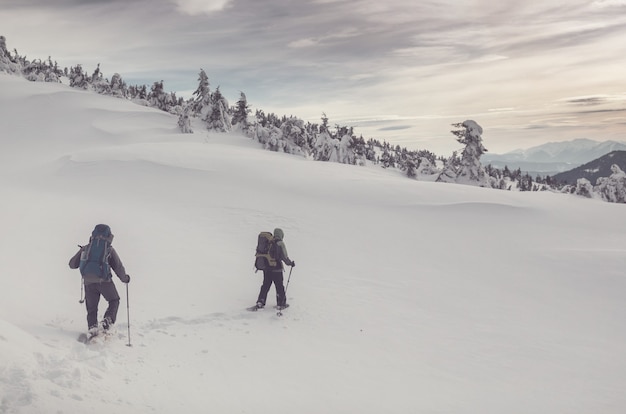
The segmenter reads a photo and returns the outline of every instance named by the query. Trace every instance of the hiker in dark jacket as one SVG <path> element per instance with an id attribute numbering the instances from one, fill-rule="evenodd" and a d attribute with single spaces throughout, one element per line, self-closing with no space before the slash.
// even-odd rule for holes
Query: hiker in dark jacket
<path id="1" fill-rule="evenodd" d="M 95 228 L 90 239 L 91 244 L 96 234 L 100 232 L 104 232 L 109 235 L 106 240 L 109 244 L 109 250 L 108 265 L 111 267 L 105 267 L 105 274 L 101 276 L 89 271 L 81 268 L 81 272 L 85 289 L 85 299 L 87 314 L 87 321 L 90 332 L 95 332 L 98 328 L 98 307 L 101 294 L 108 303 L 108 307 L 105 312 L 101 327 L 107 330 L 115 323 L 119 306 L 120 298 L 112 279 L 111 268 L 123 283 L 129 283 L 131 277 L 126 272 L 124 267 L 116 251 L 110 244 L 112 242 L 113 236 L 108 226 L 103 224 L 99 224 Z M 69 266 L 72 270 L 81 267 L 81 256 L 86 255 L 90 246 L 89 244 L 81 247 L 77 253 L 70 259 Z"/>
<path id="2" fill-rule="evenodd" d="M 295 267 L 295 262 L 289 258 L 286 246 L 283 240 L 284 236 L 283 230 L 279 228 L 275 228 L 273 235 L 276 242 L 276 255 L 276 266 L 263 270 L 264 278 L 257 301 L 256 308 L 262 308 L 265 306 L 267 295 L 271 287 L 272 283 L 274 283 L 277 297 L 277 306 L 281 308 L 287 307 L 285 291 L 283 280 L 283 262 L 291 267 Z"/>

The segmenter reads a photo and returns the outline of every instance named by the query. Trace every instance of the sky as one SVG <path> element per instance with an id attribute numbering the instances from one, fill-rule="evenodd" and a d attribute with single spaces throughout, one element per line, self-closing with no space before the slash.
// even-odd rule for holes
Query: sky
<path id="1" fill-rule="evenodd" d="M 427 149 L 444 156 L 461 147 L 450 132 L 451 124 L 473 119 L 483 127 L 485 146 L 490 152 L 500 153 L 552 142 L 583 138 L 598 140 L 626 140 L 626 79 L 622 76 L 626 61 L 626 0 L 519 1 L 451 0 L 422 1 L 404 0 L 311 0 L 206 0 L 2 0 L 0 10 L 1 34 L 7 38 L 7 47 L 31 58 L 53 58 L 63 67 L 80 64 L 89 72 L 99 63 L 106 78 L 117 72 L 128 84 L 148 84 L 163 80 L 165 89 L 187 97 L 197 88 L 199 69 L 205 69 L 213 89 L 218 87 L 233 105 L 244 91 L 252 109 L 295 116 L 318 124 L 324 112 L 332 124 L 354 126 L 357 134 L 390 141 L 412 149 Z"/>
<path id="2" fill-rule="evenodd" d="M 57 84 L 29 82 L 19 77 L 0 73 L 0 193 L 0 399 L 0 414 L 60 413 L 121 414 L 221 413 L 376 414 L 438 413 L 443 414 L 623 414 L 626 410 L 626 300 L 626 234 L 625 205 L 548 191 L 518 192 L 409 179 L 398 170 L 315 161 L 303 157 L 264 150 L 261 144 L 243 135 L 204 132 L 198 119 L 194 134 L 181 134 L 172 125 L 176 115 Z M 81 275 L 67 264 L 98 223 L 109 224 L 115 236 L 113 244 L 132 280 L 127 287 L 114 278 L 121 300 L 113 335 L 103 343 L 86 346 L 75 340 L 87 327 L 85 305 L 81 303 Z M 289 308 L 277 317 L 273 287 L 263 312 L 245 311 L 256 301 L 263 276 L 252 269 L 258 232 L 282 227 L 288 252 L 297 265 L 286 273 Z M 107 305 L 100 301 L 100 318 Z"/>

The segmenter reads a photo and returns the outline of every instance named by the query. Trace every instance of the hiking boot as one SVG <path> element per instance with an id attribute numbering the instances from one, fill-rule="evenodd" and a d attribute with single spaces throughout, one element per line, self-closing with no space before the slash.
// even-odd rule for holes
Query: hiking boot
<path id="1" fill-rule="evenodd" d="M 264 308 L 265 304 L 263 302 L 259 301 L 256 303 L 256 307 L 260 309 L 263 308 Z"/>
<path id="2" fill-rule="evenodd" d="M 93 326 L 88 329 L 88 336 L 91 337 L 96 336 L 98 334 L 99 330 L 97 326 Z"/>
<path id="3" fill-rule="evenodd" d="M 102 322 L 102 326 L 105 331 L 110 329 L 112 327 L 113 323 L 110 317 L 109 318 L 108 316 L 104 318 Z"/>

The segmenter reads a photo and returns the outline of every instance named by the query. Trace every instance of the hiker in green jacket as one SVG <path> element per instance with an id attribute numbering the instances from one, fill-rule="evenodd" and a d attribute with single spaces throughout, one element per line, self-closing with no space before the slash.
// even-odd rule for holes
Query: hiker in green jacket
<path id="1" fill-rule="evenodd" d="M 273 282 L 276 290 L 277 304 L 278 308 L 284 308 L 288 306 L 285 293 L 283 271 L 283 262 L 291 267 L 295 267 L 295 262 L 289 258 L 286 246 L 284 240 L 284 233 L 282 229 L 276 228 L 274 231 L 273 235 L 276 242 L 276 265 L 263 270 L 263 281 L 257 301 L 256 306 L 258 308 L 263 308 L 266 303 L 267 295 Z"/>

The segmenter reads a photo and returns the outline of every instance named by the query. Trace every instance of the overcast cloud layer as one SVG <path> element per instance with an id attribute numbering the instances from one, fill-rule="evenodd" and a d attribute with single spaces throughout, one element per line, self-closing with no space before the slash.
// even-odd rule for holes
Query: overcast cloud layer
<path id="1" fill-rule="evenodd" d="M 166 89 L 187 97 L 195 90 L 200 67 L 207 72 L 212 88 L 219 87 L 232 104 L 243 90 L 252 108 L 317 122 L 325 111 L 332 124 L 355 125 L 356 133 L 446 155 L 460 146 L 450 132 L 450 123 L 473 119 L 483 126 L 485 145 L 491 152 L 502 152 L 552 142 L 578 138 L 626 140 L 626 0 L 558 1 L 416 0 L 300 0 L 0 0 L 0 34 L 7 37 L 7 46 L 32 59 L 52 57 L 62 68 L 80 63 L 89 72 L 99 63 L 106 78 L 118 72 L 128 84 L 149 84 L 163 79 Z"/>

